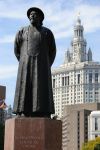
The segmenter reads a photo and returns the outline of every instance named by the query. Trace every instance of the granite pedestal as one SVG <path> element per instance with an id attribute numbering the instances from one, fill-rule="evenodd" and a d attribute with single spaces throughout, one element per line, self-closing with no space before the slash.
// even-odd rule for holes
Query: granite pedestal
<path id="1" fill-rule="evenodd" d="M 5 139 L 4 150 L 62 150 L 62 126 L 61 121 L 45 118 L 28 118 L 22 117 L 24 118 L 18 118 L 8 119 L 5 124 Z"/>

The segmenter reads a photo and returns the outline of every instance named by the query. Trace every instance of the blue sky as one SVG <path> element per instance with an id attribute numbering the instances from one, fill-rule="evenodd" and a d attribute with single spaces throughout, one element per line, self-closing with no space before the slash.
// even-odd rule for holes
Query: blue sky
<path id="1" fill-rule="evenodd" d="M 14 94 L 15 90 L 16 80 L 17 75 L 18 63 L 14 55 L 14 39 L 17 31 L 23 26 L 27 26 L 29 23 L 29 21 L 26 15 L 27 9 L 34 6 L 42 9 L 45 15 L 45 19 L 43 25 L 49 28 L 53 31 L 55 37 L 57 50 L 57 53 L 55 61 L 53 65 L 53 67 L 57 67 L 61 64 L 63 63 L 65 50 L 70 47 L 70 43 L 72 39 L 73 35 L 73 27 L 77 18 L 77 15 L 80 11 L 80 16 L 82 23 L 84 27 L 84 35 L 87 41 L 87 51 L 89 47 L 90 47 L 93 53 L 93 57 L 94 61 L 100 61 L 100 0 L 47 0 L 0 0 L 0 85 L 2 85 L 6 86 L 6 101 L 7 105 L 13 105 Z"/>

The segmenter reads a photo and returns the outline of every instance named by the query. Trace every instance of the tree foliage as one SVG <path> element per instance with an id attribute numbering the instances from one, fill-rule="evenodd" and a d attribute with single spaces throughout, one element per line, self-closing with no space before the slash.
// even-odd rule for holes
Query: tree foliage
<path id="1" fill-rule="evenodd" d="M 0 150 L 4 150 L 4 125 L 2 124 L 0 124 Z"/>
<path id="2" fill-rule="evenodd" d="M 94 140 L 88 141 L 88 142 L 83 144 L 82 146 L 82 150 L 100 150 L 100 137 L 98 137 Z"/>

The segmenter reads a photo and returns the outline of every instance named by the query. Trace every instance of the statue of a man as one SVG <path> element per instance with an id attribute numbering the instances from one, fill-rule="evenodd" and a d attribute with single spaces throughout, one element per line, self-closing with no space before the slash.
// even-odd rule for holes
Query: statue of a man
<path id="1" fill-rule="evenodd" d="M 56 49 L 54 37 L 52 32 L 47 28 L 42 26 L 42 23 L 44 19 L 44 14 L 41 9 L 34 7 L 33 7 L 29 9 L 28 8 L 27 15 L 30 21 L 30 25 L 22 28 L 17 34 L 15 40 L 15 44 L 14 48 L 15 54 L 19 62 L 18 74 L 17 79 L 15 95 L 13 111 L 15 114 L 20 115 L 24 114 L 26 116 L 50 117 L 51 114 L 54 114 L 54 106 L 52 89 L 51 72 L 51 66 L 53 63 L 55 57 L 56 51 Z"/>

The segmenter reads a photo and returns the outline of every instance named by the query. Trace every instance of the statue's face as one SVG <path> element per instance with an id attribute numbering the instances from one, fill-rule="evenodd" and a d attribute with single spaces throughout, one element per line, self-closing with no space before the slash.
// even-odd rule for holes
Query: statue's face
<path id="1" fill-rule="evenodd" d="M 36 25 L 40 22 L 40 18 L 39 14 L 35 11 L 31 11 L 30 15 L 29 16 L 29 17 L 31 24 Z"/>

